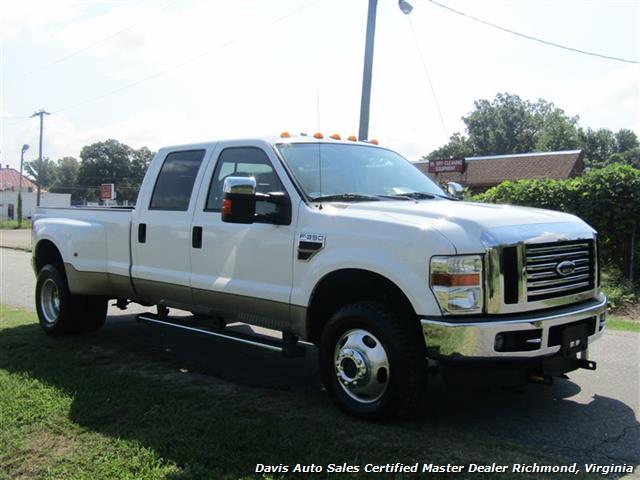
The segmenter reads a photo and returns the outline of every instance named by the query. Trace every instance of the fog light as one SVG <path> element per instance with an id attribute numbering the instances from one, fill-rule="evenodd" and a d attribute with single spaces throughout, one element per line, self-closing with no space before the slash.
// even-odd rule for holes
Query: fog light
<path id="1" fill-rule="evenodd" d="M 494 350 L 497 351 L 502 351 L 503 347 L 504 347 L 505 339 L 503 334 L 497 334 L 494 341 Z"/>

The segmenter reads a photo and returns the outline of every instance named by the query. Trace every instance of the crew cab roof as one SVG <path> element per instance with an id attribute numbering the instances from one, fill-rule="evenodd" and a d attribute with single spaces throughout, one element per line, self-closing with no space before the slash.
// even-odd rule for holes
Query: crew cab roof
<path id="1" fill-rule="evenodd" d="M 201 149 L 209 147 L 221 142 L 232 142 L 237 143 L 248 142 L 255 143 L 256 141 L 263 142 L 272 146 L 285 143 L 317 143 L 359 145 L 382 148 L 372 143 L 361 141 L 337 140 L 328 137 L 320 139 L 315 138 L 311 135 L 291 135 L 290 137 L 284 138 L 274 135 L 269 136 L 247 137 L 217 139 L 208 141 L 188 144 L 181 144 L 162 147 L 161 150 L 174 150 L 197 149 Z"/>

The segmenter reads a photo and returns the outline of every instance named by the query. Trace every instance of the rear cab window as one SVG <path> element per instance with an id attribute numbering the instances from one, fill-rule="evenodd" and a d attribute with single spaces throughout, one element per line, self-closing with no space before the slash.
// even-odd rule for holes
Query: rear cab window
<path id="1" fill-rule="evenodd" d="M 156 180 L 149 207 L 150 210 L 158 210 L 187 211 L 192 194 L 194 184 L 205 153 L 205 149 L 197 150 L 177 151 L 169 153 L 166 157 Z"/>

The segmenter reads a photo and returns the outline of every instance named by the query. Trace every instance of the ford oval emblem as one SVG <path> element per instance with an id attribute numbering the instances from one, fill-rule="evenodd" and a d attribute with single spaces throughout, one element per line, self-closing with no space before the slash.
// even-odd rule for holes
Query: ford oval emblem
<path id="1" fill-rule="evenodd" d="M 567 260 L 560 263 L 556 266 L 556 270 L 559 275 L 566 276 L 571 274 L 575 271 L 576 267 L 576 266 L 574 262 L 569 260 Z"/>

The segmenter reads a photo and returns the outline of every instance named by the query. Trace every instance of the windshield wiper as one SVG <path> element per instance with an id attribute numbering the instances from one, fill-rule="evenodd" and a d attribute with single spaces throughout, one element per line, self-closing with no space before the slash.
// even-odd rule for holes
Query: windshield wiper
<path id="1" fill-rule="evenodd" d="M 433 193 L 421 192 L 409 192 L 405 193 L 392 195 L 395 197 L 404 198 L 408 198 L 418 200 L 427 199 L 442 198 L 455 201 L 460 201 L 457 198 L 446 195 L 437 194 Z"/>
<path id="2" fill-rule="evenodd" d="M 436 195 L 424 192 L 406 192 L 408 193 L 395 194 L 391 196 L 401 198 L 418 199 L 434 199 Z"/>
<path id="3" fill-rule="evenodd" d="M 324 195 L 312 198 L 311 197 L 311 201 L 315 202 L 330 201 L 378 201 L 380 200 L 377 196 L 364 194 L 354 193 L 344 193 L 342 194 L 338 194 Z"/>

